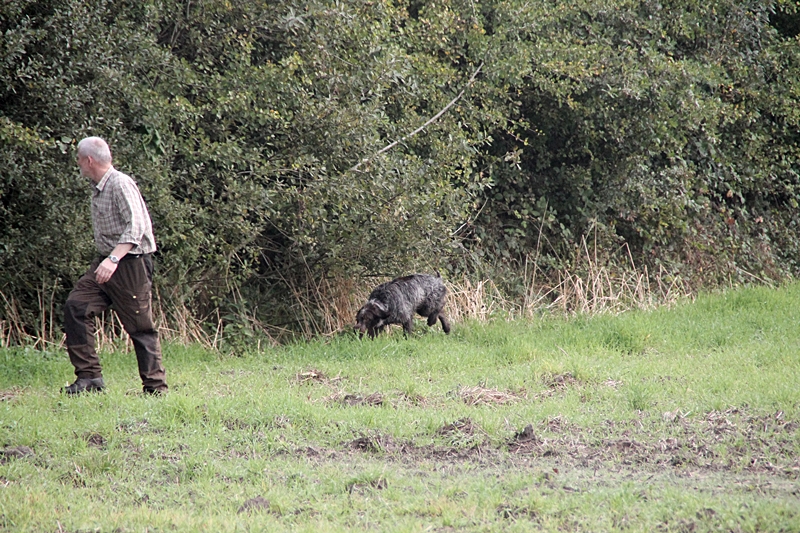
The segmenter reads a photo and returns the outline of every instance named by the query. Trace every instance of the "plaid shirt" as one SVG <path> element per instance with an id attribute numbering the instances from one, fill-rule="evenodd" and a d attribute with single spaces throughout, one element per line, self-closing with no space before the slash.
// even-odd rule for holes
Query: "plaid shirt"
<path id="1" fill-rule="evenodd" d="M 109 255 L 118 243 L 132 243 L 135 247 L 128 253 L 143 254 L 155 252 L 156 246 L 150 216 L 144 201 L 136 184 L 131 177 L 111 167 L 94 187 L 91 210 L 95 241 L 98 252 L 102 255 Z"/>

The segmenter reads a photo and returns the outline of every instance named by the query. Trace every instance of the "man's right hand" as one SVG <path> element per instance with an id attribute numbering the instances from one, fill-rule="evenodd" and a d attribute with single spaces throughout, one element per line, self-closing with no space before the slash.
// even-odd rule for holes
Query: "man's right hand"
<path id="1" fill-rule="evenodd" d="M 118 265 L 114 263 L 109 259 L 105 258 L 100 264 L 95 271 L 95 277 L 96 281 L 100 284 L 106 283 L 112 276 L 116 270 Z"/>

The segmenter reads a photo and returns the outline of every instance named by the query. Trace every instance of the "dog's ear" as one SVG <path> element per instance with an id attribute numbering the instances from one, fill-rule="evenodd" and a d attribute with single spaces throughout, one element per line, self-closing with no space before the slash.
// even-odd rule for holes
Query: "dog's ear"
<path id="1" fill-rule="evenodd" d="M 388 315 L 388 309 L 384 303 L 378 300 L 373 299 L 367 303 L 372 306 L 374 310 L 376 316 L 384 317 Z"/>

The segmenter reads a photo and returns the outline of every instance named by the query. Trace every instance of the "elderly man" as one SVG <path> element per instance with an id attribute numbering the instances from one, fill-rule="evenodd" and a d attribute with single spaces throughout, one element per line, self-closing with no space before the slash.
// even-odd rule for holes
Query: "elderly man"
<path id="1" fill-rule="evenodd" d="M 105 388 L 100 362 L 94 346 L 94 317 L 112 305 L 134 346 L 144 393 L 163 394 L 168 388 L 165 377 L 158 333 L 153 324 L 151 305 L 151 295 L 153 264 L 151 255 L 156 249 L 151 220 L 147 208 L 138 188 L 132 178 L 114 168 L 109 147 L 100 137 L 89 137 L 78 142 L 77 161 L 81 174 L 92 182 L 91 213 L 96 247 L 99 254 L 68 296 L 65 306 L 65 325 L 67 350 L 77 378 L 75 382 L 63 389 L 69 396 Z"/>

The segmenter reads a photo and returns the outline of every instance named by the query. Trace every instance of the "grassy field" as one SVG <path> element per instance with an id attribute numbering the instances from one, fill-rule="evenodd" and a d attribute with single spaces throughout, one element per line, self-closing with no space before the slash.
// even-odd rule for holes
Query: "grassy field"
<path id="1" fill-rule="evenodd" d="M 59 391 L 73 376 L 65 353 L 14 349 L 0 352 L 0 530 L 60 532 L 205 531 L 627 531 L 724 532 L 800 531 L 800 284 L 775 289 L 751 288 L 703 298 L 671 309 L 568 319 L 455 324 L 450 337 L 418 320 L 416 333 L 406 340 L 399 330 L 373 341 L 349 336 L 264 350 L 217 354 L 196 347 L 164 346 L 171 392 L 164 398 L 142 397 L 133 354 L 122 351 L 102 354 L 108 390 L 103 393 L 67 399 Z"/>

